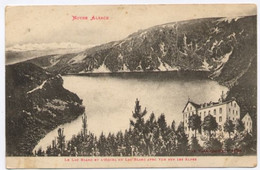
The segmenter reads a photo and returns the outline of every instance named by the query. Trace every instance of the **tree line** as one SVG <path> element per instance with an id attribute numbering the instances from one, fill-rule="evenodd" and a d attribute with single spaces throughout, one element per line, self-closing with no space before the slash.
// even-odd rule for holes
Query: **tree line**
<path id="1" fill-rule="evenodd" d="M 116 133 L 110 133 L 106 136 L 103 131 L 99 137 L 92 133 L 87 131 L 87 117 L 84 113 L 82 117 L 82 129 L 80 133 L 72 137 L 72 139 L 66 142 L 64 133 L 64 129 L 58 129 L 58 136 L 53 140 L 51 145 L 44 152 L 41 148 L 33 153 L 36 156 L 177 156 L 200 155 L 241 155 L 256 154 L 256 142 L 253 138 L 252 135 L 244 131 L 245 128 L 243 123 L 240 119 L 234 124 L 232 120 L 227 120 L 224 126 L 224 132 L 228 133 L 229 138 L 225 138 L 223 135 L 212 135 L 220 128 L 217 123 L 215 118 L 211 115 L 205 116 L 203 123 L 197 113 L 189 117 L 188 125 L 190 129 L 194 131 L 195 135 L 189 138 L 185 133 L 183 121 L 176 127 L 174 119 L 169 127 L 166 122 L 165 114 L 161 114 L 157 120 L 153 112 L 146 121 L 144 117 L 147 113 L 147 110 L 141 108 L 140 101 L 137 99 L 135 103 L 135 107 L 132 113 L 132 120 L 130 120 L 130 128 L 124 131 L 125 132 L 120 131 Z M 208 138 L 201 138 L 203 145 L 198 139 L 197 134 L 201 133 L 201 129 L 207 132 Z"/>

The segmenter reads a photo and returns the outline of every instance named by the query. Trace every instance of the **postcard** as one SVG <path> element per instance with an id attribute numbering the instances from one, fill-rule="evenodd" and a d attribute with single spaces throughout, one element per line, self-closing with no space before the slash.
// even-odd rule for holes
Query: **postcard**
<path id="1" fill-rule="evenodd" d="M 5 12 L 5 29 L 6 115 L 6 168 L 142 168 L 185 167 L 255 167 L 257 163 L 257 10 L 256 4 L 186 4 L 178 5 L 174 4 L 162 5 L 95 5 L 59 6 L 7 6 Z"/>

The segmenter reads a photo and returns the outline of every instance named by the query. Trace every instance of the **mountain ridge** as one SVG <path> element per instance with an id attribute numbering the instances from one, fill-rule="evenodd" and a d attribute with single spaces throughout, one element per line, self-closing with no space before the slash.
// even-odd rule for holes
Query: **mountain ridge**
<path id="1" fill-rule="evenodd" d="M 240 105 L 242 105 L 241 110 L 243 113 L 250 112 L 252 117 L 256 117 L 256 73 L 252 70 L 257 70 L 255 63 L 257 60 L 257 46 L 256 15 L 251 16 L 225 17 L 205 18 L 181 21 L 172 22 L 152 27 L 132 33 L 124 39 L 118 41 L 114 41 L 101 45 L 96 46 L 79 53 L 62 55 L 58 57 L 43 57 L 27 61 L 42 67 L 51 72 L 63 74 L 80 74 L 98 72 L 130 72 L 165 71 L 180 71 L 184 70 L 197 71 L 208 71 L 210 74 L 210 78 L 231 89 L 227 98 L 237 97 Z M 252 85 L 253 92 L 248 93 L 248 85 L 242 82 L 249 72 L 253 73 L 253 78 L 246 81 Z M 246 100 L 242 97 L 251 97 L 245 94 L 251 94 L 252 99 L 248 99 L 247 106 L 242 103 Z M 242 90 L 239 93 L 238 89 Z"/>
<path id="2" fill-rule="evenodd" d="M 203 70 L 212 72 L 211 78 L 216 79 L 221 76 L 220 71 L 221 73 L 229 59 L 240 53 L 237 45 L 252 40 L 256 20 L 256 16 L 246 16 L 248 17 L 229 18 L 206 18 L 173 22 L 160 25 L 138 31 L 130 35 L 123 40 L 115 41 L 93 47 L 78 53 L 62 55 L 58 57 L 42 57 L 27 61 L 42 67 L 42 62 L 44 61 L 44 68 L 50 71 L 63 74 L 72 73 L 88 73 L 104 71 L 105 72 L 160 71 L 185 70 Z M 224 84 L 229 87 L 233 86 L 234 82 Z M 49 62 L 54 59 L 55 63 Z M 244 29 L 248 26 L 248 30 Z"/>

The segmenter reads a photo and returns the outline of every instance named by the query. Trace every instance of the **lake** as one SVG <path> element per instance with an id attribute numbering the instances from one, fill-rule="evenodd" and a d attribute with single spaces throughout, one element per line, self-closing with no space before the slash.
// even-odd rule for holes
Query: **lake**
<path id="1" fill-rule="evenodd" d="M 135 105 L 136 99 L 140 100 L 140 102 L 142 109 L 146 108 L 148 112 L 145 118 L 147 119 L 152 112 L 154 113 L 157 119 L 160 114 L 164 113 L 169 126 L 174 119 L 177 127 L 182 118 L 182 111 L 189 97 L 194 103 L 201 103 L 213 101 L 217 101 L 221 95 L 222 91 L 227 92 L 228 88 L 218 84 L 217 82 L 206 78 L 206 75 L 199 73 L 179 73 L 175 72 L 171 73 L 165 73 L 159 72 L 157 73 L 127 73 L 105 74 L 91 74 L 82 76 L 72 75 L 63 76 L 64 83 L 64 87 L 72 92 L 76 93 L 83 100 L 83 104 L 86 108 L 86 113 L 88 120 L 88 130 L 98 135 L 103 131 L 106 135 L 110 132 L 114 133 L 120 130 L 124 131 L 124 130 L 129 128 L 130 122 Z M 60 127 L 64 127 L 64 131 L 67 141 L 71 138 L 73 134 L 77 134 L 81 129 L 82 125 L 81 116 L 73 121 L 60 126 Z M 34 149 L 41 147 L 45 149 L 57 135 L 57 128 L 44 137 Z"/>

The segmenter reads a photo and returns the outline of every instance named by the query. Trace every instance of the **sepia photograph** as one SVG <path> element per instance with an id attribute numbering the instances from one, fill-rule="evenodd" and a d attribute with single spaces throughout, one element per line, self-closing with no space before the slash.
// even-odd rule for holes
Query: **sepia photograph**
<path id="1" fill-rule="evenodd" d="M 5 11 L 5 129 L 6 168 L 131 168 L 196 167 L 257 167 L 257 6 L 253 4 L 185 4 L 179 5 L 165 4 L 163 5 L 116 5 L 38 6 L 6 6 Z"/>

